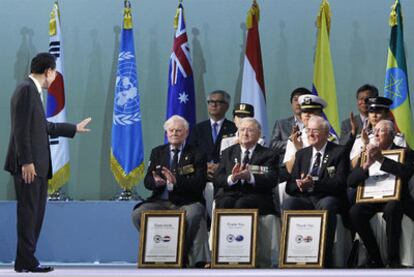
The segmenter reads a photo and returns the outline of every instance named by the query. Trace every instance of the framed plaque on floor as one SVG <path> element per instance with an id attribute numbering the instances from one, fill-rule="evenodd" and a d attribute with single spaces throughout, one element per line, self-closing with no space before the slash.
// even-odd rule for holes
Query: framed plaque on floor
<path id="1" fill-rule="evenodd" d="M 211 264 L 212 268 L 254 268 L 256 265 L 256 241 L 257 231 L 258 209 L 215 209 L 214 214 L 214 220 L 212 228 L 213 234 L 212 260 Z"/>
<path id="2" fill-rule="evenodd" d="M 370 166 L 368 171 L 369 177 L 361 184 L 357 187 L 356 203 L 385 202 L 393 200 L 400 200 L 401 188 L 401 178 L 394 175 L 380 170 L 381 164 L 377 161 Z M 395 149 L 393 150 L 386 150 L 382 151 L 383 156 L 398 162 L 403 163 L 405 159 L 405 149 Z M 363 152 L 361 158 L 361 164 L 365 163 L 366 157 L 365 152 Z"/>
<path id="3" fill-rule="evenodd" d="M 324 264 L 326 228 L 327 216 L 327 211 L 323 210 L 288 210 L 283 212 L 281 243 L 279 259 L 279 268 L 322 268 Z"/>
<path id="4" fill-rule="evenodd" d="M 138 263 L 138 268 L 180 268 L 183 264 L 183 248 L 185 229 L 185 211 L 156 210 L 158 211 L 146 211 L 142 213 L 141 220 L 139 252 Z"/>

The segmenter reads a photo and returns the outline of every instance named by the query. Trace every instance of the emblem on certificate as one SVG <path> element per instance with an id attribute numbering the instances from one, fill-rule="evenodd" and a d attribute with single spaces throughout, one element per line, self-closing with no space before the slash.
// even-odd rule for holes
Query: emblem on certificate
<path id="1" fill-rule="evenodd" d="M 258 213 L 257 209 L 215 209 L 214 215 L 213 230 L 212 266 L 212 268 L 254 268 L 256 265 L 256 243 L 257 225 Z"/>
<path id="2" fill-rule="evenodd" d="M 146 211 L 142 213 L 139 250 L 138 267 L 142 268 L 149 267 L 155 268 L 162 267 L 180 268 L 183 264 L 183 249 L 185 222 L 185 211 L 156 210 L 158 211 Z"/>
<path id="3" fill-rule="evenodd" d="M 400 200 L 401 188 L 401 178 L 380 170 L 381 166 L 380 162 L 374 162 L 369 169 L 369 177 L 361 184 L 357 187 L 356 203 L 371 202 L 386 202 L 392 200 Z M 405 161 L 405 153 L 404 149 L 397 149 L 393 150 L 385 150 L 381 153 L 386 157 L 395 161 L 402 163 Z M 362 165 L 365 162 L 366 158 L 365 152 L 362 152 L 361 163 Z"/>
<path id="4" fill-rule="evenodd" d="M 327 211 L 323 210 L 291 210 L 287 211 L 284 211 L 282 224 L 281 247 L 279 258 L 279 268 L 322 268 L 324 259 L 325 251 L 326 224 L 327 220 Z"/>

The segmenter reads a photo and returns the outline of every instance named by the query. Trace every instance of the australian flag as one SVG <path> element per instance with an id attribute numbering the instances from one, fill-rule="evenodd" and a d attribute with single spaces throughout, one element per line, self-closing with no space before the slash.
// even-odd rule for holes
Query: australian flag
<path id="1" fill-rule="evenodd" d="M 167 105 L 167 113 L 166 117 L 167 119 L 173 115 L 179 115 L 185 118 L 190 123 L 190 129 L 193 127 L 196 121 L 195 108 L 195 98 L 193 72 L 191 63 L 191 59 L 186 30 L 184 16 L 184 10 L 182 4 L 179 4 L 175 21 L 175 30 L 173 47 L 170 59 L 169 69 Z"/>

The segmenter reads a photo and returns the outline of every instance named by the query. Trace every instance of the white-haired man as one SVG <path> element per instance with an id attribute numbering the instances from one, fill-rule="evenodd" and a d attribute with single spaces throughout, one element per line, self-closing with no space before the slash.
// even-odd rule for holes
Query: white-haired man
<path id="1" fill-rule="evenodd" d="M 395 132 L 393 121 L 387 120 L 381 120 L 375 126 L 373 130 L 374 138 L 366 147 L 364 154 L 366 158 L 364 162 L 352 170 L 347 180 L 348 186 L 355 188 L 360 184 L 364 184 L 367 179 L 380 174 L 391 174 L 401 178 L 402 189 L 401 190 L 401 201 L 392 201 L 376 203 L 357 203 L 352 206 L 349 212 L 351 222 L 354 229 L 359 235 L 363 241 L 368 252 L 369 258 L 368 267 L 384 267 L 385 263 L 392 267 L 400 267 L 399 249 L 401 230 L 401 221 L 404 212 L 413 219 L 414 217 L 414 204 L 409 192 L 408 181 L 412 175 L 414 168 L 413 166 L 412 151 L 407 151 L 406 159 L 404 164 L 386 157 L 382 153 L 383 150 L 396 149 L 405 149 L 398 146 L 393 143 Z M 383 217 L 386 223 L 388 261 L 382 261 L 379 249 L 369 222 L 372 216 L 378 212 L 383 212 Z"/>
<path id="2" fill-rule="evenodd" d="M 328 225 L 326 239 L 326 253 L 324 262 L 326 267 L 333 267 L 332 253 L 336 224 L 336 214 L 344 212 L 346 205 L 346 182 L 347 170 L 349 162 L 347 156 L 344 155 L 345 147 L 336 144 L 328 141 L 329 133 L 329 126 L 326 120 L 319 116 L 310 116 L 306 129 L 307 139 L 309 146 L 301 149 L 296 152 L 291 177 L 286 186 L 286 193 L 290 196 L 283 203 L 283 210 L 328 210 Z"/>
<path id="3" fill-rule="evenodd" d="M 149 210 L 175 210 L 182 209 L 186 211 L 186 231 L 184 249 L 184 260 L 188 261 L 187 256 L 193 244 L 201 222 L 205 215 L 205 205 L 203 196 L 203 192 L 206 182 L 206 172 L 207 172 L 205 155 L 201 153 L 191 146 L 185 143 L 189 130 L 188 122 L 182 116 L 174 115 L 165 122 L 164 127 L 167 135 L 168 143 L 157 147 L 152 150 L 148 167 L 144 182 L 145 187 L 152 192 L 152 196 L 142 203 L 138 204 L 135 208 L 132 214 L 132 220 L 138 231 L 140 230 L 141 216 L 142 212 Z M 194 257 L 192 266 L 200 262 L 206 262 L 205 258 L 200 250 L 200 255 Z"/>
<path id="4" fill-rule="evenodd" d="M 278 165 L 278 155 L 273 151 L 257 143 L 261 136 L 261 126 L 254 118 L 246 117 L 241 120 L 238 127 L 239 143 L 228 148 L 223 151 L 219 167 L 216 172 L 214 180 L 216 208 L 257 208 L 260 215 L 275 214 L 276 210 L 273 201 L 273 195 L 272 190 L 277 184 L 278 175 L 277 171 Z"/>

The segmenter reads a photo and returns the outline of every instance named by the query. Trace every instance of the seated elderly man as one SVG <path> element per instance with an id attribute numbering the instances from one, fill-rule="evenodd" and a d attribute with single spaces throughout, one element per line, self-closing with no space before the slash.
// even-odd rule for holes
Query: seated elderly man
<path id="1" fill-rule="evenodd" d="M 301 119 L 305 129 L 301 130 L 297 127 L 293 129 L 286 146 L 286 151 L 282 162 L 286 165 L 286 170 L 290 173 L 292 169 L 294 161 L 295 153 L 299 150 L 305 147 L 309 146 L 308 137 L 306 132 L 306 128 L 308 124 L 309 119 L 314 115 L 319 116 L 323 116 L 323 109 L 327 107 L 327 103 L 321 98 L 315 95 L 309 94 L 306 94 L 299 96 L 298 100 L 301 108 Z M 329 133 L 328 140 L 337 143 L 339 142 L 335 134 Z"/>
<path id="2" fill-rule="evenodd" d="M 346 155 L 344 155 L 345 148 L 344 147 L 328 141 L 329 133 L 329 126 L 325 119 L 319 116 L 313 116 L 309 119 L 306 130 L 307 138 L 309 146 L 297 151 L 295 157 L 291 178 L 286 185 L 286 193 L 290 196 L 283 203 L 283 210 L 328 210 L 328 219 L 326 241 L 325 267 L 333 267 L 332 253 L 336 224 L 336 215 L 344 210 L 346 202 L 346 182 L 347 170 L 349 162 Z"/>
<path id="3" fill-rule="evenodd" d="M 412 219 L 414 211 L 414 204 L 409 196 L 408 187 L 408 181 L 413 173 L 412 155 L 411 151 L 407 152 L 405 164 L 398 162 L 383 156 L 381 151 L 391 149 L 405 149 L 397 146 L 393 142 L 395 133 L 394 124 L 389 120 L 381 120 L 375 125 L 374 132 L 374 140 L 369 143 L 366 147 L 365 154 L 365 162 L 352 170 L 347 180 L 348 186 L 355 188 L 369 178 L 370 175 L 375 173 L 369 169 L 374 169 L 373 165 L 378 165 L 380 171 L 400 177 L 402 181 L 401 201 L 392 201 L 377 203 L 357 203 L 352 206 L 349 212 L 351 222 L 353 227 L 362 239 L 367 250 L 370 260 L 367 266 L 372 267 L 384 267 L 379 248 L 370 225 L 369 221 L 376 212 L 383 212 L 383 217 L 386 222 L 388 260 L 387 264 L 392 267 L 396 267 L 400 266 L 399 248 L 399 241 L 401 233 L 401 222 L 404 210 Z"/>
<path id="4" fill-rule="evenodd" d="M 238 130 L 239 138 L 239 143 L 232 146 L 223 151 L 221 161 L 214 178 L 215 198 L 216 208 L 257 208 L 260 215 L 273 214 L 277 213 L 274 207 L 272 190 L 277 184 L 277 173 L 278 157 L 274 152 L 258 143 L 261 136 L 261 126 L 254 118 L 248 117 L 241 119 Z"/>
<path id="5" fill-rule="evenodd" d="M 152 150 L 146 175 L 144 180 L 144 184 L 147 189 L 152 191 L 152 196 L 135 208 L 132 214 L 132 220 L 138 231 L 140 230 L 141 216 L 142 212 L 148 210 L 173 210 L 182 209 L 186 211 L 186 229 L 184 249 L 184 261 L 188 261 L 187 255 L 192 246 L 201 221 L 205 215 L 205 211 L 203 193 L 206 181 L 206 157 L 188 144 L 184 144 L 189 132 L 189 126 L 187 121 L 180 116 L 174 115 L 165 122 L 164 127 L 167 135 L 168 143 L 157 147 Z M 200 254 L 200 257 L 195 257 L 195 263 L 200 262 L 204 262 L 205 257 Z"/>

